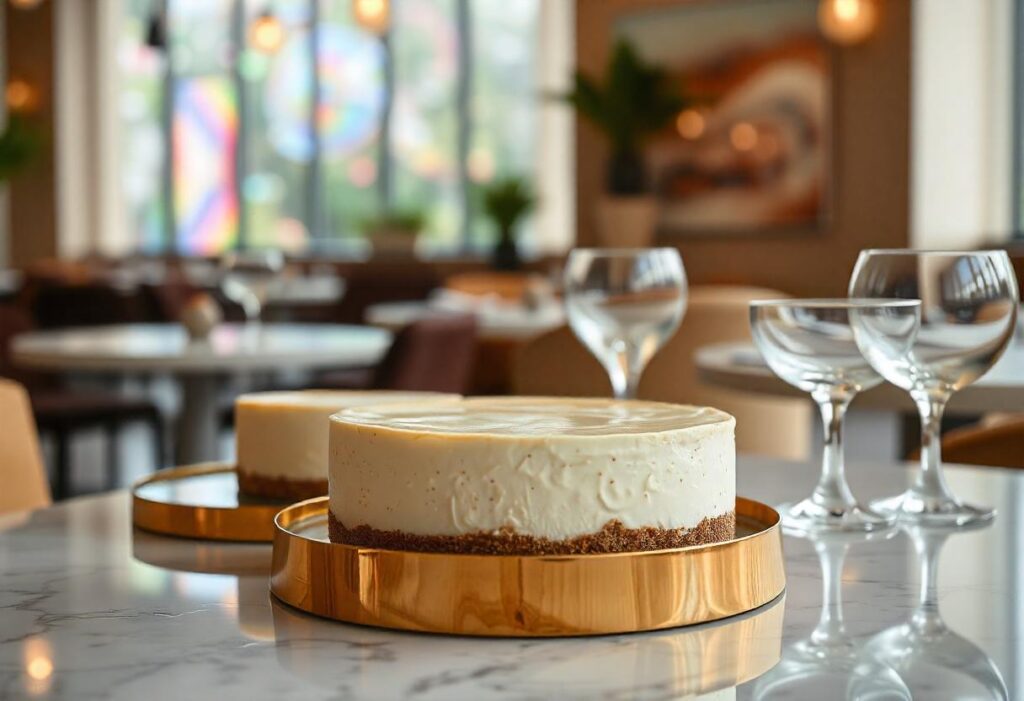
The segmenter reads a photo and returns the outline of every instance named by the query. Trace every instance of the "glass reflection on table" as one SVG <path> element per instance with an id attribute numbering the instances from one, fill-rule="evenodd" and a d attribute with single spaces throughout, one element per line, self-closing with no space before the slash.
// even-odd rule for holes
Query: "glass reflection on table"
<path id="1" fill-rule="evenodd" d="M 822 580 L 822 604 L 818 623 L 809 636 L 785 647 L 779 664 L 756 682 L 753 695 L 756 699 L 794 698 L 912 699 L 910 691 L 891 667 L 862 655 L 857 641 L 847 633 L 843 615 L 842 576 L 846 556 L 852 546 L 858 543 L 891 539 L 898 531 L 894 527 L 879 531 L 855 532 L 831 531 L 786 531 L 789 536 L 811 540 L 819 560 Z"/>
<path id="2" fill-rule="evenodd" d="M 892 667 L 916 693 L 924 697 L 1009 699 L 1008 690 L 999 670 L 989 655 L 977 645 L 948 627 L 941 615 L 937 591 L 939 558 L 943 546 L 949 537 L 955 534 L 989 527 L 992 522 L 980 522 L 965 526 L 936 526 L 908 525 L 904 527 L 914 546 L 920 569 L 919 602 L 908 620 L 873 636 L 865 646 L 865 654 Z"/>

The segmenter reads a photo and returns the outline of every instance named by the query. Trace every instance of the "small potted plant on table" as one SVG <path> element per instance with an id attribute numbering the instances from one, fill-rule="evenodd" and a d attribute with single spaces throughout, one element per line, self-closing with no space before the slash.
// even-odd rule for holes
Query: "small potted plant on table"
<path id="1" fill-rule="evenodd" d="M 484 211 L 494 224 L 498 232 L 498 240 L 493 251 L 492 262 L 493 267 L 498 270 L 517 270 L 521 263 L 516 242 L 517 234 L 517 226 L 521 219 L 532 210 L 536 202 L 536 197 L 524 179 L 516 176 L 510 176 L 493 182 L 483 189 L 483 199 Z"/>

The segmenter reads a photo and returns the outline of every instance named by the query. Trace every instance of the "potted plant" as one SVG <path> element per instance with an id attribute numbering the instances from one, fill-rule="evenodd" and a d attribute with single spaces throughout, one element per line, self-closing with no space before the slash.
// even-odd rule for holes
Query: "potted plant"
<path id="1" fill-rule="evenodd" d="M 0 135 L 0 183 L 7 181 L 20 170 L 29 164 L 41 147 L 41 136 L 33 124 L 23 117 L 17 114 L 11 114 L 8 118 L 6 127 Z"/>
<path id="2" fill-rule="evenodd" d="M 377 216 L 363 222 L 362 228 L 371 242 L 374 255 L 380 257 L 413 257 L 417 238 L 425 223 L 425 216 L 422 211 L 410 209 L 404 210 L 388 210 Z"/>
<path id="3" fill-rule="evenodd" d="M 532 210 L 536 202 L 536 198 L 527 182 L 522 177 L 510 176 L 494 181 L 483 189 L 483 209 L 488 218 L 492 220 L 498 232 L 498 240 L 493 252 L 492 265 L 496 270 L 517 270 L 521 263 L 516 245 L 517 225 L 521 219 Z"/>
<path id="4" fill-rule="evenodd" d="M 598 217 L 602 244 L 606 246 L 648 246 L 652 244 L 657 220 L 656 201 L 650 193 L 643 148 L 649 137 L 672 122 L 687 103 L 664 70 L 643 61 L 629 42 L 619 40 L 613 49 L 603 82 L 599 82 L 579 72 L 575 73 L 573 89 L 563 97 L 585 118 L 605 134 L 611 149 L 606 176 L 606 195 L 598 203 Z"/>

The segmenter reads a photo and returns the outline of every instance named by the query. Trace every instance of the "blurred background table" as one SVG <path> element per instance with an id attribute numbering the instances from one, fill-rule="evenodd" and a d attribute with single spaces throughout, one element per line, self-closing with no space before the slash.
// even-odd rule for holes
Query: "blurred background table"
<path id="1" fill-rule="evenodd" d="M 133 324 L 35 332 L 20 335 L 14 339 L 11 352 L 14 363 L 36 369 L 77 373 L 100 372 L 110 374 L 167 373 L 177 377 L 182 391 L 182 408 L 176 439 L 176 459 L 183 464 L 216 459 L 220 411 L 218 392 L 222 378 L 235 374 L 282 369 L 340 369 L 373 366 L 384 355 L 391 341 L 391 332 L 369 327 L 323 324 L 274 324 L 253 325 L 225 324 L 215 329 L 206 341 L 190 341 L 184 329 L 177 324 Z"/>
<path id="2" fill-rule="evenodd" d="M 747 343 L 723 343 L 701 347 L 696 354 L 696 363 L 700 379 L 705 383 L 734 390 L 781 397 L 807 397 L 808 395 L 778 378 L 767 366 L 754 346 Z M 988 373 L 973 384 L 954 394 L 946 413 L 978 415 L 993 412 L 1024 412 L 1024 343 L 1013 341 L 997 363 Z M 853 403 L 854 408 L 907 412 L 916 412 L 908 393 L 890 383 L 884 383 L 858 396 Z"/>

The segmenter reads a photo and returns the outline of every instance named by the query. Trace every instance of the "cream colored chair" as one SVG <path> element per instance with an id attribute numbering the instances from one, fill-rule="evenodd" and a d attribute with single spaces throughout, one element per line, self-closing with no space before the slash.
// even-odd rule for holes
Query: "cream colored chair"
<path id="1" fill-rule="evenodd" d="M 50 505 L 51 498 L 35 425 L 28 396 L 23 387 L 16 382 L 0 379 L 0 480 L 3 486 L 0 490 L 0 514 L 30 510 Z"/>
<path id="2" fill-rule="evenodd" d="M 800 399 L 782 399 L 712 387 L 699 382 L 693 355 L 698 348 L 712 343 L 751 341 L 748 306 L 752 299 L 787 297 L 782 292 L 761 288 L 725 286 L 696 286 L 691 288 L 686 316 L 678 331 L 651 361 L 640 383 L 639 396 L 646 399 L 717 407 L 737 417 L 737 447 L 739 451 L 789 459 L 806 459 L 811 442 L 811 402 Z M 517 395 L 610 396 L 610 382 L 600 364 L 575 338 L 570 329 L 560 328 L 538 337 L 521 350 L 515 364 L 512 387 Z"/>

